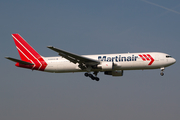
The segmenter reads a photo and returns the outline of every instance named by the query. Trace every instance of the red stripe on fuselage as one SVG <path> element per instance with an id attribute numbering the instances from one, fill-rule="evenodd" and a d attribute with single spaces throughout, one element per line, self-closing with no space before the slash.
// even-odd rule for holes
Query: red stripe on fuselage
<path id="1" fill-rule="evenodd" d="M 154 60 L 150 54 L 145 55 L 147 54 L 142 54 L 144 55 L 139 55 L 142 59 L 144 61 L 149 61 L 151 62 L 147 65 L 153 65 L 151 64 L 155 61 Z"/>
<path id="2" fill-rule="evenodd" d="M 151 60 L 149 64 L 147 65 L 151 65 L 154 61 L 153 57 L 149 54 L 146 55 L 151 59 Z"/>
<path id="3" fill-rule="evenodd" d="M 143 53 L 144 58 L 148 61 L 151 60 L 144 54 Z"/>
<path id="4" fill-rule="evenodd" d="M 146 61 L 146 60 L 142 55 L 138 55 L 143 59 L 141 60 Z"/>

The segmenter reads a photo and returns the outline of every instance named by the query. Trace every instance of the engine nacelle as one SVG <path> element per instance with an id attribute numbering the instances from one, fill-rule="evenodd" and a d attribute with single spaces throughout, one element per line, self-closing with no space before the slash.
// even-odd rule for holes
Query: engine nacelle
<path id="1" fill-rule="evenodd" d="M 110 72 L 113 68 L 113 63 L 111 62 L 102 62 L 99 66 L 98 64 L 98 68 L 99 68 L 105 71 L 106 70 L 110 70 Z"/>
<path id="2" fill-rule="evenodd" d="M 114 70 L 112 71 L 105 71 L 104 74 L 106 75 L 119 76 L 123 76 L 123 70 Z"/>

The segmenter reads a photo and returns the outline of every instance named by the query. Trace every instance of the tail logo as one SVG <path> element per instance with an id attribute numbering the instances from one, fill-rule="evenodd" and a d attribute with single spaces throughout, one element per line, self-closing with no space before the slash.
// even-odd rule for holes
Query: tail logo
<path id="1" fill-rule="evenodd" d="M 154 58 L 149 54 L 143 54 L 138 56 L 141 57 L 142 60 L 145 61 L 150 61 L 148 65 L 152 65 L 153 61 L 154 63 Z"/>
<path id="2" fill-rule="evenodd" d="M 24 65 L 17 63 L 16 66 L 21 67 L 29 68 L 33 70 L 33 69 L 37 70 L 41 70 L 42 71 L 46 68 L 47 64 L 40 54 L 39 53 L 35 51 L 35 49 L 30 46 L 19 34 L 12 34 L 12 36 L 16 45 L 16 47 L 18 51 L 21 58 L 21 60 L 35 64 L 33 66 L 31 65 Z"/>

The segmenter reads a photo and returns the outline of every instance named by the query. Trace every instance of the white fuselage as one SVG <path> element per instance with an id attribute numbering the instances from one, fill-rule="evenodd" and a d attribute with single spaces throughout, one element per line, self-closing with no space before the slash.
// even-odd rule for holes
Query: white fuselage
<path id="1" fill-rule="evenodd" d="M 147 53 L 135 53 L 117 54 L 109 54 L 91 55 L 82 55 L 82 56 L 96 60 L 99 60 L 103 66 L 104 64 L 105 66 L 105 67 L 112 64 L 113 63 L 114 65 L 113 70 L 130 70 L 149 69 L 158 69 L 160 68 L 169 66 L 175 63 L 176 61 L 176 60 L 167 54 L 158 52 L 149 52 Z M 77 63 L 75 64 L 64 58 L 59 56 L 57 57 L 43 57 L 47 64 L 47 66 L 44 71 L 49 72 L 55 72 L 59 73 L 70 72 L 81 72 L 86 71 L 81 69 L 77 66 L 80 65 Z M 98 71 L 108 71 L 108 67 L 104 69 L 98 69 Z M 93 71 L 97 71 L 94 69 L 90 70 Z"/>
<path id="2" fill-rule="evenodd" d="M 164 53 L 159 52 L 129 53 L 106 54 L 94 55 L 79 55 L 57 48 L 52 46 L 48 46 L 46 47 L 58 53 L 61 56 L 55 57 L 43 57 L 24 40 L 20 35 L 16 33 L 17 34 L 12 34 L 13 39 L 20 56 L 21 60 L 15 58 L 9 57 L 5 57 L 5 58 L 14 62 L 16 62 L 15 66 L 29 69 L 55 73 L 77 72 L 86 72 L 83 74 L 87 77 L 89 77 L 93 80 L 99 81 L 99 78 L 97 76 L 98 72 L 104 72 L 105 75 L 119 76 L 123 76 L 123 71 L 126 70 L 152 69 L 161 69 L 161 71 L 160 75 L 162 76 L 164 75 L 163 70 L 164 72 L 165 67 L 169 66 L 175 63 L 177 61 L 169 55 Z M 93 74 L 90 73 L 93 72 Z"/>

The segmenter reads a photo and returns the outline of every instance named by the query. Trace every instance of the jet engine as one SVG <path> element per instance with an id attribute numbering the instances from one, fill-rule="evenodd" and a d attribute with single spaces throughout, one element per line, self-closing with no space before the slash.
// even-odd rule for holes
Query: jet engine
<path id="1" fill-rule="evenodd" d="M 102 62 L 99 66 L 98 64 L 98 68 L 102 69 L 103 71 L 108 70 L 110 70 L 110 72 L 113 68 L 114 64 L 111 62 Z"/>
<path id="2" fill-rule="evenodd" d="M 123 70 L 114 70 L 112 71 L 105 71 L 104 74 L 106 75 L 119 76 L 123 76 Z"/>

